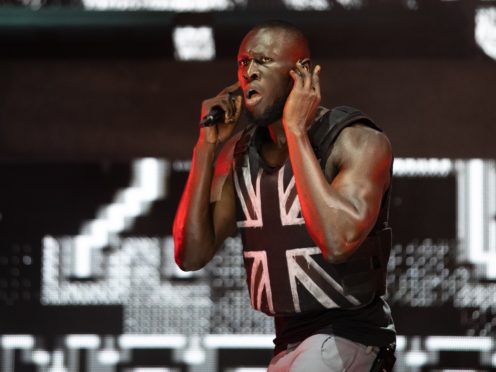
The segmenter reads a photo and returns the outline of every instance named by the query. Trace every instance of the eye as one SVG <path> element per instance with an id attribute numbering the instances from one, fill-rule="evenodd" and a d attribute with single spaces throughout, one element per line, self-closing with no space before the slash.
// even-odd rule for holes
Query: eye
<path id="1" fill-rule="evenodd" d="M 243 58 L 238 61 L 239 66 L 245 67 L 245 66 L 249 65 L 249 61 L 250 62 L 248 58 Z"/>
<path id="2" fill-rule="evenodd" d="M 260 58 L 260 60 L 263 64 L 271 62 L 273 60 L 269 57 L 264 56 Z"/>

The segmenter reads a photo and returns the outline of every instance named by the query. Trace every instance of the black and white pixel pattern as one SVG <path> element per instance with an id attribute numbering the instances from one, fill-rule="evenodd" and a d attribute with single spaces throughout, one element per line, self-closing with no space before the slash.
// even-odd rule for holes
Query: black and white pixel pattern
<path id="1" fill-rule="evenodd" d="M 187 174 L 187 168 L 174 163 L 167 172 L 163 196 L 158 197 L 142 215 L 134 217 L 134 222 L 112 236 L 105 246 L 79 251 L 74 248 L 84 222 L 98 214 L 98 210 L 115 202 L 114 193 L 129 186 L 133 177 L 133 166 L 122 164 L 104 168 L 97 164 L 79 168 L 94 177 L 79 177 L 77 184 L 65 180 L 70 173 L 76 174 L 77 166 L 64 167 L 39 164 L 36 173 L 51 175 L 48 190 L 38 190 L 37 197 L 58 194 L 63 203 L 50 206 L 45 199 L 32 199 L 35 207 L 44 209 L 45 213 L 31 214 L 30 224 L 43 219 L 43 227 L 23 235 L 22 214 L 27 212 L 23 188 L 14 193 L 8 183 L 28 184 L 33 181 L 21 166 L 3 166 L 3 176 L 12 178 L 1 185 L 0 202 L 2 208 L 0 266 L 1 335 L 0 342 L 0 372 L 21 371 L 230 371 L 242 366 L 264 368 L 270 358 L 273 334 L 272 318 L 251 310 L 242 260 L 240 238 L 228 238 L 220 253 L 202 271 L 184 274 L 174 263 L 171 230 L 172 217 Z M 474 254 L 467 242 L 468 232 L 476 228 L 460 216 L 460 204 L 475 197 L 470 190 L 478 190 L 481 198 L 493 191 L 494 161 L 484 161 L 482 165 L 468 161 L 451 161 L 445 170 L 437 174 L 434 167 L 414 168 L 422 161 L 414 160 L 395 175 L 391 215 L 395 236 L 388 269 L 388 300 L 392 307 L 399 335 L 397 371 L 446 371 L 451 370 L 494 371 L 496 364 L 496 347 L 494 339 L 496 327 L 496 283 L 491 276 L 491 263 L 482 261 L 477 254 L 492 257 L 493 200 L 488 196 L 481 218 L 488 244 Z M 86 199 L 84 209 L 74 194 L 85 182 L 102 184 L 102 193 Z M 86 262 L 84 270 L 74 266 L 78 256 Z M 482 177 L 482 184 L 470 180 L 470 172 Z M 21 209 L 8 200 L 17 198 Z"/>

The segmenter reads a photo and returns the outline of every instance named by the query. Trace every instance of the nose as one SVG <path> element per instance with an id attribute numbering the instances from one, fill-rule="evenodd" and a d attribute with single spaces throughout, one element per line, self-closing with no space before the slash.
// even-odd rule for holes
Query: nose
<path id="1" fill-rule="evenodd" d="M 260 78 L 260 74 L 258 69 L 254 60 L 251 60 L 249 64 L 243 73 L 243 76 L 246 81 L 250 81 L 257 80 Z"/>

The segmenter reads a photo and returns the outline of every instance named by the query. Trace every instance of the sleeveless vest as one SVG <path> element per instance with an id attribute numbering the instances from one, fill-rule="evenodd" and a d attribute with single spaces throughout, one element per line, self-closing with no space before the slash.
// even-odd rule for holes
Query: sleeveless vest
<path id="1" fill-rule="evenodd" d="M 237 213 L 237 223 L 243 243 L 243 254 L 251 303 L 254 308 L 269 315 L 286 315 L 333 308 L 357 308 L 367 305 L 377 296 L 385 294 L 385 280 L 391 244 L 391 230 L 388 226 L 389 189 L 383 197 L 381 208 L 376 224 L 367 238 L 346 262 L 337 264 L 327 262 L 307 231 L 301 211 L 292 169 L 289 158 L 281 168 L 269 168 L 259 156 L 257 145 L 256 126 L 248 126 L 234 147 L 234 163 L 233 176 L 236 193 Z M 353 108 L 342 106 L 326 112 L 313 124 L 308 133 L 312 145 L 323 170 L 334 143 L 342 129 L 358 122 L 380 131 L 370 118 Z"/>

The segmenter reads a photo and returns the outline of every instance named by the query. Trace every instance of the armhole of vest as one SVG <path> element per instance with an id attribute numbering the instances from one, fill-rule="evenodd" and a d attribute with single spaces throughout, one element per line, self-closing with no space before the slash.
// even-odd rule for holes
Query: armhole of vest
<path id="1" fill-rule="evenodd" d="M 251 125 L 249 125 L 243 129 L 239 134 L 239 136 L 236 141 L 234 148 L 234 158 L 235 158 L 241 154 L 244 154 L 249 146 L 251 142 L 251 138 L 253 137 L 256 127 L 257 126 Z"/>
<path id="2" fill-rule="evenodd" d="M 329 120 L 330 129 L 326 138 L 322 142 L 319 149 L 320 153 L 322 153 L 321 163 L 321 167 L 325 173 L 327 166 L 327 162 L 331 153 L 336 140 L 344 129 L 353 125 L 358 124 L 362 124 L 377 131 L 382 132 L 382 130 L 367 116 L 357 110 L 349 115 L 339 122 L 332 123 L 330 117 Z"/>

